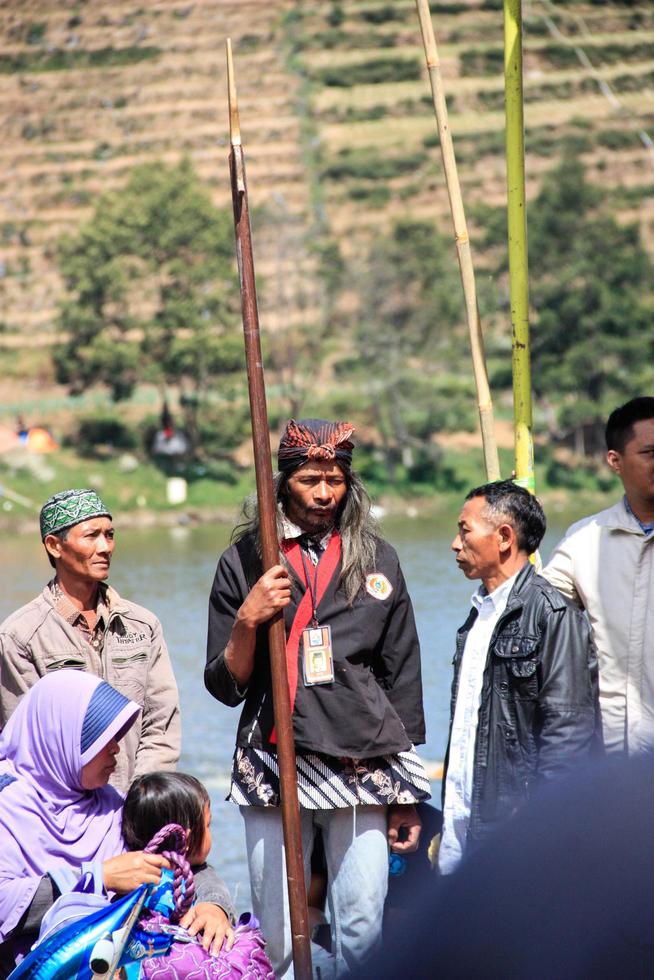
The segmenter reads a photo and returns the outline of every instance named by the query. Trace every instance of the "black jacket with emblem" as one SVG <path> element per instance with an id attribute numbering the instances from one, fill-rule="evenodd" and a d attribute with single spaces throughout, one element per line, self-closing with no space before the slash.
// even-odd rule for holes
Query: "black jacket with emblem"
<path id="1" fill-rule="evenodd" d="M 384 575 L 393 589 L 384 599 L 376 598 L 363 589 L 350 607 L 339 584 L 341 565 L 337 567 L 318 607 L 318 621 L 331 627 L 335 680 L 330 684 L 304 687 L 301 664 L 293 713 L 293 727 L 297 750 L 339 757 L 367 758 L 404 751 L 425 740 L 419 644 L 412 606 L 396 552 L 387 542 L 379 539 L 374 572 Z M 237 737 L 238 747 L 267 748 L 273 727 L 272 699 L 266 623 L 257 630 L 254 672 L 245 691 L 240 691 L 225 663 L 224 655 L 237 611 L 263 571 L 252 538 L 247 535 L 222 554 L 216 573 L 209 602 L 209 621 L 205 685 L 212 695 L 225 704 L 233 707 L 244 701 Z M 305 588 L 291 569 L 292 591 L 290 604 L 284 610 L 287 638 Z"/>
<path id="2" fill-rule="evenodd" d="M 470 844 L 485 838 L 494 826 L 512 815 L 539 783 L 567 773 L 601 751 L 597 657 L 587 618 L 527 563 L 518 576 L 490 640 L 484 673 L 474 756 L 472 796 L 468 838 Z M 450 740 L 465 642 L 478 613 L 474 608 L 457 635 L 451 705 Z M 450 745 L 449 740 L 442 787 L 445 794 Z"/>

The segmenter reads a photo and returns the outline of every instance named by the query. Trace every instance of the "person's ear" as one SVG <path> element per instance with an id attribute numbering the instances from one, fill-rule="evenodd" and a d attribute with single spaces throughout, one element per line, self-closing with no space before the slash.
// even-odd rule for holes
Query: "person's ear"
<path id="1" fill-rule="evenodd" d="M 608 450 L 606 457 L 607 463 L 616 475 L 621 476 L 621 454 L 615 450 Z"/>
<path id="2" fill-rule="evenodd" d="M 62 545 L 61 539 L 56 534 L 47 534 L 44 540 L 44 545 L 49 555 L 56 560 L 61 557 Z"/>
<path id="3" fill-rule="evenodd" d="M 497 533 L 499 536 L 499 548 L 501 553 L 506 553 L 510 552 L 516 541 L 516 534 L 514 529 L 509 523 L 503 523 L 498 526 Z"/>

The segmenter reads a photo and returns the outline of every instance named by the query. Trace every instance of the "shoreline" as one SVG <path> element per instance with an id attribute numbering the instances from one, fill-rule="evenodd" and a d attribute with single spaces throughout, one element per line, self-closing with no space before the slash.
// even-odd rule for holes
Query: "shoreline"
<path id="1" fill-rule="evenodd" d="M 197 526 L 211 524 L 220 524 L 229 525 L 235 523 L 237 516 L 233 509 L 224 507 L 206 508 L 191 507 L 182 509 L 156 510 L 145 508 L 137 510 L 116 511 L 113 517 L 115 523 L 119 524 L 121 529 L 138 530 L 161 527 Z M 19 517 L 15 514 L 1 513 L 0 518 L 0 532 L 20 535 L 25 534 L 39 533 L 39 516 L 30 514 Z"/>
<path id="2" fill-rule="evenodd" d="M 240 507 L 222 505 L 209 507 L 191 506 L 162 509 L 145 508 L 121 510 L 116 507 L 113 520 L 121 529 L 140 530 L 155 528 L 192 527 L 214 524 L 232 527 L 239 522 Z M 382 495 L 373 504 L 379 520 L 403 518 L 416 519 L 450 517 L 457 512 L 467 491 L 451 491 L 427 496 L 409 498 L 392 495 Z M 565 514 L 572 520 L 605 508 L 616 500 L 615 494 L 603 494 L 589 491 L 584 493 L 549 488 L 538 495 L 547 515 Z M 17 505 L 9 512 L 0 510 L 0 533 L 22 535 L 39 533 L 38 513 L 19 513 Z"/>

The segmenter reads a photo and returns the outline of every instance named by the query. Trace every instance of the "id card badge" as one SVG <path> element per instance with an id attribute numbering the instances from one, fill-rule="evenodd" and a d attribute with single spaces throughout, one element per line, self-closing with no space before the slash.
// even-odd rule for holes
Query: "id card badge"
<path id="1" fill-rule="evenodd" d="M 305 686 L 311 686 L 330 683 L 334 682 L 334 674 L 330 626 L 317 626 L 304 629 L 302 633 L 302 653 L 303 677 Z"/>

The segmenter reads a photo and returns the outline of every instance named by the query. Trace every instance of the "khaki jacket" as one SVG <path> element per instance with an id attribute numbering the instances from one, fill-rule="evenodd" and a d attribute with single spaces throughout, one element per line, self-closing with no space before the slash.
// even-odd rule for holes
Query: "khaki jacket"
<path id="1" fill-rule="evenodd" d="M 654 745 L 654 534 L 647 535 L 622 502 L 571 525 L 541 574 L 565 595 L 588 612 L 598 653 L 601 709 L 604 741 L 607 751 L 633 753 Z"/>
<path id="2" fill-rule="evenodd" d="M 181 731 L 178 691 L 160 622 L 151 612 L 121 597 L 110 587 L 102 585 L 104 601 L 109 611 L 108 622 L 101 647 L 96 651 L 76 628 L 67 622 L 56 610 L 53 595 L 48 587 L 36 598 L 9 616 L 0 626 L 0 729 L 6 723 L 21 696 L 46 672 L 66 667 L 86 670 L 104 679 L 126 696 L 141 705 L 143 710 L 121 743 L 121 750 L 111 784 L 124 793 L 134 777 L 150 771 L 175 769 L 180 755 Z"/>

